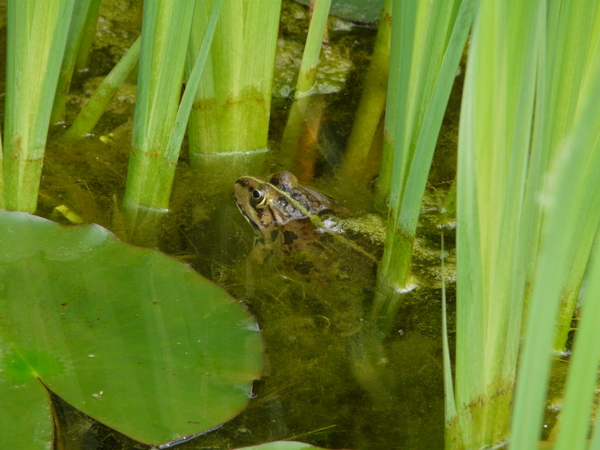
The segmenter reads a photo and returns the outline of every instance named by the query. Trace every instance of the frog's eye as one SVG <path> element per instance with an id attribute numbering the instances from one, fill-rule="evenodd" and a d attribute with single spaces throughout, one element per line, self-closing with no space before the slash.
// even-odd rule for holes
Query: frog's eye
<path id="1" fill-rule="evenodd" d="M 256 206 L 262 204 L 265 198 L 264 190 L 256 188 L 251 190 L 251 203 Z"/>

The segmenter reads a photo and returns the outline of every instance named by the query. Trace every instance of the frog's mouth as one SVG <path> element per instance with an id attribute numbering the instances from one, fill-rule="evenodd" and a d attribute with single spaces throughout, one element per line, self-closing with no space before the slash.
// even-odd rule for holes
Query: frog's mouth
<path id="1" fill-rule="evenodd" d="M 244 217 L 248 222 L 254 229 L 258 234 L 261 234 L 261 231 L 259 225 L 251 218 L 249 214 L 248 214 L 237 204 L 238 208 Z"/>

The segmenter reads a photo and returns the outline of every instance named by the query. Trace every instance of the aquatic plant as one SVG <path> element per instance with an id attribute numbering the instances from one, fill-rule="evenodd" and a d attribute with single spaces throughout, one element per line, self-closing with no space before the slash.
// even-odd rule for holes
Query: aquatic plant
<path id="1" fill-rule="evenodd" d="M 400 23 L 392 27 L 390 71 L 383 152 L 380 176 L 377 182 L 377 190 L 382 204 L 387 203 L 388 222 L 384 254 L 377 274 L 377 291 L 372 314 L 381 324 L 383 330 L 388 331 L 401 301 L 402 294 L 411 283 L 409 279 L 409 269 L 420 210 L 434 149 L 448 99 L 475 9 L 476 2 L 466 1 L 429 3 L 394 2 L 393 17 L 400 17 Z"/>
<path id="2" fill-rule="evenodd" d="M 18 212 L 1 212 L 0 260 L 2 284 L 0 338 L 2 344 L 0 390 L 3 407 L 0 431 L 5 446 L 12 448 L 46 448 L 53 436 L 53 421 L 46 388 L 95 419 L 139 441 L 156 445 L 205 431 L 235 416 L 250 399 L 252 381 L 262 372 L 262 343 L 258 328 L 252 316 L 223 290 L 181 263 L 157 251 L 125 244 L 105 229 L 95 225 L 65 227 L 41 218 Z M 63 432 L 55 437 L 62 446 Z"/>
<path id="3" fill-rule="evenodd" d="M 540 436 L 552 347 L 563 352 L 600 217 L 598 142 L 600 118 L 594 100 L 600 97 L 600 7 L 595 0 L 536 2 L 469 0 L 449 2 L 409 2 L 398 0 L 385 3 L 375 54 L 369 74 L 359 115 L 367 125 L 357 125 L 339 174 L 348 185 L 365 178 L 364 166 L 380 134 L 386 79 L 387 89 L 381 173 L 376 183 L 378 208 L 388 215 L 388 236 L 371 317 L 378 326 L 377 339 L 390 333 L 411 280 L 409 271 L 418 217 L 436 140 L 467 35 L 471 29 L 460 132 L 457 221 L 457 329 L 454 379 L 448 347 L 445 354 L 447 448 L 478 448 L 510 441 L 515 448 L 532 448 Z M 132 71 L 141 52 L 131 157 L 123 205 L 133 240 L 156 245 L 156 225 L 169 209 L 172 186 L 189 111 L 190 162 L 202 183 L 219 199 L 241 172 L 261 171 L 267 153 L 271 82 L 280 2 L 241 2 L 225 0 L 217 25 L 219 2 L 146 0 L 142 37 L 124 57 L 61 139 L 69 145 L 92 128 L 110 97 Z M 67 284 L 76 290 L 49 289 L 56 294 L 46 305 L 36 301 L 47 293 L 34 283 L 24 301 L 29 308 L 20 310 L 13 280 L 24 280 L 35 265 L 40 281 L 55 263 L 68 263 L 75 230 L 57 250 L 45 241 L 36 251 L 19 247 L 11 229 L 42 238 L 36 227 L 57 227 L 43 221 L 3 214 L 3 283 L 2 299 L 2 374 L 0 395 L 11 408 L 35 400 L 36 416 L 45 423 L 39 445 L 50 442 L 48 412 L 40 399 L 46 395 L 38 380 L 73 402 L 87 402 L 84 411 L 133 436 L 155 444 L 220 423 L 232 415 L 209 418 L 199 426 L 140 431 L 121 416 L 102 416 L 95 407 L 108 403 L 109 390 L 88 386 L 92 379 L 83 379 L 81 393 L 70 387 L 72 376 L 96 354 L 85 346 L 77 347 L 78 358 L 71 362 L 69 346 L 41 333 L 50 322 L 54 331 L 75 340 L 85 333 L 78 329 L 71 337 L 69 325 L 85 326 L 98 304 L 87 304 L 68 325 L 62 325 L 60 296 L 69 296 L 69 305 L 79 303 L 73 292 L 90 295 L 77 281 L 78 269 L 55 282 Z M 79 58 L 99 2 L 60 1 L 28 2 L 9 0 L 6 110 L 0 202 L 4 208 L 34 212 L 53 98 L 56 117 L 60 115 L 76 54 Z M 557 446 L 583 448 L 589 425 L 599 341 L 593 322 L 598 306 L 598 265 L 589 269 L 589 284 L 578 324 Z M 127 300 L 104 296 L 97 303 L 132 317 L 135 307 L 149 315 L 163 306 L 142 303 L 152 293 L 144 283 L 133 288 L 148 295 Z M 182 315 L 201 322 L 202 311 L 193 308 L 163 322 L 151 316 L 153 328 L 179 336 Z M 127 359 L 143 346 L 159 345 L 134 332 L 120 335 Z M 13 265 L 16 254 L 54 255 L 46 267 L 38 267 L 39 259 Z M 322 32 L 315 18 L 313 60 L 307 73 L 312 75 Z M 256 363 L 244 376 L 245 386 L 257 375 L 256 348 L 245 356 Z M 108 386 L 119 384 L 112 377 L 123 367 L 100 373 Z M 105 324 L 110 331 L 122 324 L 117 313 Z M 157 380 L 130 369 L 147 385 Z M 376 379 L 376 364 L 360 366 Z M 6 421 L 3 432 L 26 425 Z M 110 291 L 99 274 L 97 291 Z M 311 89 L 311 78 L 304 87 L 301 76 L 298 93 Z M 29 349 L 26 338 L 34 337 L 38 347 Z M 192 384 L 167 388 L 189 392 Z M 173 365 L 185 366 L 185 358 L 179 354 Z M 224 337 L 236 324 L 222 324 Z M 387 360 L 379 345 L 377 364 Z M 97 230 L 100 241 L 115 239 Z M 120 256 L 103 267 L 117 268 Z M 157 274 L 141 274 L 139 278 L 152 281 Z M 98 334 L 108 345 L 116 337 Z M 196 279 L 211 293 L 217 288 Z M 4 388 L 24 383 L 23 391 Z M 216 44 L 208 50 L 213 29 Z M 37 311 L 34 319 L 25 317 L 31 309 Z M 125 272 L 109 283 L 117 286 Z M 140 331 L 148 324 L 134 320 Z M 186 92 L 180 98 L 183 78 Z M 125 394 L 119 401 L 133 401 Z"/>
<path id="4" fill-rule="evenodd" d="M 4 130 L 3 166 L 0 171 L 0 207 L 12 210 L 35 212 L 44 154 L 51 112 L 74 5 L 74 0 L 53 0 L 41 2 L 10 0 L 8 4 L 7 46 L 6 103 Z"/>
<path id="5" fill-rule="evenodd" d="M 508 442 L 515 448 L 532 448 L 540 436 L 553 336 L 561 335 L 559 349 L 564 345 L 564 329 L 569 329 L 572 315 L 565 313 L 557 324 L 559 302 L 574 302 L 597 230 L 599 205 L 594 185 L 597 175 L 599 116 L 591 110 L 590 100 L 600 87 L 597 71 L 600 65 L 597 48 L 598 4 L 586 3 L 595 13 L 587 20 L 579 21 L 577 10 L 585 6 L 571 2 L 517 2 L 505 4 L 482 0 L 471 37 L 461 114 L 457 184 L 457 328 L 454 412 L 448 416 L 449 448 L 476 448 Z M 562 421 L 559 436 L 572 433 Z M 588 382 L 589 396 L 594 395 Z"/>
<path id="6" fill-rule="evenodd" d="M 220 18 L 216 28 L 213 46 L 195 98 L 187 129 L 189 141 L 189 159 L 198 179 L 211 178 L 213 187 L 212 192 L 217 199 L 229 192 L 239 171 L 262 171 L 268 150 L 268 135 L 274 62 L 281 5 L 281 0 L 248 1 L 224 0 Z M 214 1 L 198 2 L 195 12 L 193 28 L 189 46 L 190 56 L 198 51 Z M 188 63 L 188 73 L 192 69 Z"/>

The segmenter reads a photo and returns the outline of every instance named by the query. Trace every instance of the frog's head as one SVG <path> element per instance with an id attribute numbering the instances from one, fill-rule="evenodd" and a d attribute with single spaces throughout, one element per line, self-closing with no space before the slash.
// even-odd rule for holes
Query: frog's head
<path id="1" fill-rule="evenodd" d="M 275 194 L 269 182 L 265 179 L 256 177 L 246 176 L 238 179 L 235 184 L 234 189 L 234 199 L 239 210 L 258 234 L 263 235 L 270 232 L 277 227 L 277 216 L 276 211 L 271 208 Z"/>
<path id="2" fill-rule="evenodd" d="M 334 213 L 343 209 L 329 197 L 317 191 L 299 184 L 296 177 L 290 172 L 283 171 L 275 174 L 268 180 L 264 178 L 249 176 L 242 177 L 237 180 L 234 187 L 234 199 L 240 211 L 256 231 L 263 243 L 269 246 L 283 235 L 292 236 L 299 236 L 311 234 L 315 222 L 319 222 L 318 216 L 327 213 Z"/>

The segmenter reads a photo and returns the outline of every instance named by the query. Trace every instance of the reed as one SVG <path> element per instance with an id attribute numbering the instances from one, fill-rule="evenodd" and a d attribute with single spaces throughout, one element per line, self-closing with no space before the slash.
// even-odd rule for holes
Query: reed
<path id="1" fill-rule="evenodd" d="M 113 97 L 136 66 L 139 59 L 141 38 L 138 38 L 106 77 L 102 81 L 96 90 L 88 100 L 76 117 L 70 126 L 57 140 L 66 145 L 70 145 L 83 138 L 86 134 L 90 133 L 106 109 Z"/>
<path id="2" fill-rule="evenodd" d="M 176 122 L 185 63 L 193 15 L 196 2 L 192 0 L 173 2 L 161 0 L 150 0 L 144 4 L 144 10 L 138 87 L 133 132 L 133 147 L 130 156 L 126 187 L 123 204 L 132 238 L 139 241 L 150 243 L 154 237 L 158 221 L 168 210 L 172 184 L 180 149 L 168 144 L 173 140 L 172 133 Z"/>
<path id="3" fill-rule="evenodd" d="M 510 407 L 519 342 L 525 278 L 521 258 L 525 256 L 520 233 L 524 229 L 522 201 L 526 185 L 527 150 L 531 137 L 536 68 L 530 62 L 536 59 L 536 31 L 539 26 L 539 3 L 531 2 L 504 4 L 483 0 L 480 5 L 471 40 L 461 113 L 457 186 L 457 337 L 455 393 L 457 418 L 448 418 L 450 442 L 461 442 L 465 448 L 477 448 L 501 442 L 508 437 Z"/>
<path id="4" fill-rule="evenodd" d="M 75 0 L 50 0 L 42 2 L 11 0 L 8 3 L 6 97 L 4 138 L 4 208 L 33 213 L 37 206 L 37 197 L 51 112 Z"/>
<path id="5" fill-rule="evenodd" d="M 311 11 L 311 17 L 300 69 L 294 94 L 294 102 L 291 107 L 288 116 L 280 147 L 278 158 L 280 164 L 291 169 L 302 182 L 309 182 L 313 178 L 315 166 L 319 151 L 319 131 L 322 118 L 325 108 L 325 101 L 316 88 L 317 70 L 322 53 L 322 45 L 327 33 L 326 25 L 331 4 L 331 0 L 316 0 Z"/>
<path id="6" fill-rule="evenodd" d="M 408 287 L 409 268 L 419 213 L 435 145 L 456 72 L 475 10 L 476 1 L 467 0 L 452 2 L 393 2 L 393 15 L 399 18 L 392 27 L 390 71 L 382 164 L 377 187 L 381 203 L 388 203 L 388 223 L 384 253 L 377 275 L 377 288 L 373 311 L 373 315 L 385 331 L 389 330 L 400 304 L 402 294 Z"/>
<path id="7" fill-rule="evenodd" d="M 314 8 L 311 12 L 311 18 L 309 28 L 297 81 L 294 99 L 298 99 L 314 92 L 316 80 L 316 72 L 320 57 L 322 44 L 326 29 L 328 16 L 331 4 L 331 0 L 314 0 Z"/>
<path id="8" fill-rule="evenodd" d="M 500 2 L 482 0 L 472 34 L 461 114 L 457 187 L 457 326 L 455 392 L 455 414 L 447 417 L 447 448 L 480 448 L 510 442 L 512 448 L 534 448 L 540 436 L 550 363 L 550 351 L 558 329 L 570 326 L 572 315 L 566 314 L 557 328 L 557 312 L 566 292 L 572 293 L 571 283 L 579 287 L 597 228 L 600 196 L 598 192 L 600 115 L 592 106 L 599 93 L 599 71 L 598 6 L 595 2 Z M 573 376 L 589 380 L 583 372 Z M 586 11 L 586 20 L 581 20 L 581 11 Z M 563 107 L 572 112 L 563 116 Z M 528 315 L 523 328 L 523 312 Z"/>
<path id="9" fill-rule="evenodd" d="M 100 7 L 102 0 L 78 0 L 74 5 L 73 11 L 69 27 L 65 51 L 57 84 L 56 95 L 54 102 L 51 120 L 52 123 L 63 121 L 64 119 L 70 84 L 76 64 L 78 55 L 85 52 L 86 56 L 91 46 L 91 39 L 88 38 L 94 35 Z"/>
<path id="10" fill-rule="evenodd" d="M 579 0 L 574 2 L 550 2 L 547 7 L 547 31 L 542 39 L 543 50 L 540 63 L 541 73 L 536 94 L 540 113 L 536 113 L 535 133 L 532 148 L 532 154 L 530 182 L 531 189 L 527 192 L 527 205 L 536 214 L 532 223 L 530 237 L 525 242 L 530 243 L 529 254 L 538 255 L 540 230 L 544 221 L 544 210 L 535 209 L 531 206 L 537 202 L 540 190 L 544 189 L 544 174 L 549 170 L 557 152 L 572 127 L 581 96 L 585 94 L 582 89 L 586 73 L 594 56 L 594 47 L 598 41 L 600 21 L 599 4 L 595 1 Z M 581 283 L 596 232 L 596 227 L 600 219 L 600 210 L 591 208 L 580 213 L 577 227 L 580 231 L 580 241 L 567 256 L 571 268 L 568 281 L 563 288 L 557 331 L 554 341 L 554 350 L 564 351 Z M 528 264 L 528 279 L 532 280 L 537 264 L 534 256 Z"/>
<path id="11" fill-rule="evenodd" d="M 235 0 L 225 0 L 215 34 L 214 43 L 191 113 L 188 128 L 190 162 L 199 180 L 212 179 L 212 193 L 216 196 L 225 195 L 237 177 L 247 171 L 261 170 L 267 151 L 268 130 L 275 51 L 281 4 L 280 0 L 268 0 L 257 2 L 243 2 Z M 196 54 L 214 1 L 199 2 L 194 15 L 194 25 L 189 48 L 190 54 Z"/>
<path id="12" fill-rule="evenodd" d="M 543 199 L 544 219 L 541 229 L 539 256 L 536 261 L 536 271 L 532 281 L 531 302 L 526 324 L 516 389 L 511 441 L 514 448 L 527 448 L 539 440 L 550 367 L 550 351 L 555 338 L 557 316 L 563 304 L 563 293 L 572 275 L 572 255 L 586 245 L 582 240 L 581 222 L 589 216 L 590 212 L 600 208 L 600 195 L 598 191 L 598 175 L 600 171 L 600 112 L 596 100 L 600 94 L 600 40 L 595 32 L 596 42 L 589 42 L 590 58 L 583 67 L 579 95 L 571 99 L 575 103 L 574 116 L 569 127 L 565 127 L 562 143 L 555 149 L 545 187 Z M 563 412 L 558 433 L 557 449 L 587 449 L 586 439 L 592 412 L 591 405 L 595 393 L 600 339 L 597 325 L 598 311 L 600 307 L 600 282 L 599 252 L 597 247 L 589 277 L 589 286 L 585 293 L 566 388 Z M 561 12 L 567 15 L 576 11 L 568 8 L 582 7 L 566 1 Z M 577 264 L 586 265 L 588 257 Z M 599 26 L 591 20 L 590 27 Z"/>
<path id="13" fill-rule="evenodd" d="M 345 179 L 366 179 L 371 174 L 366 169 L 368 160 L 374 157 L 373 153 L 381 150 L 377 148 L 377 141 L 376 136 L 383 120 L 386 106 L 386 99 L 388 88 L 388 74 L 390 55 L 390 46 L 392 23 L 392 0 L 385 0 L 380 19 L 372 59 L 368 67 L 360 100 L 339 172 L 340 176 Z"/>
<path id="14" fill-rule="evenodd" d="M 3 153 L 1 135 L 0 138 L 0 210 L 6 209 L 5 208 L 5 204 L 4 175 L 4 168 Z"/>

